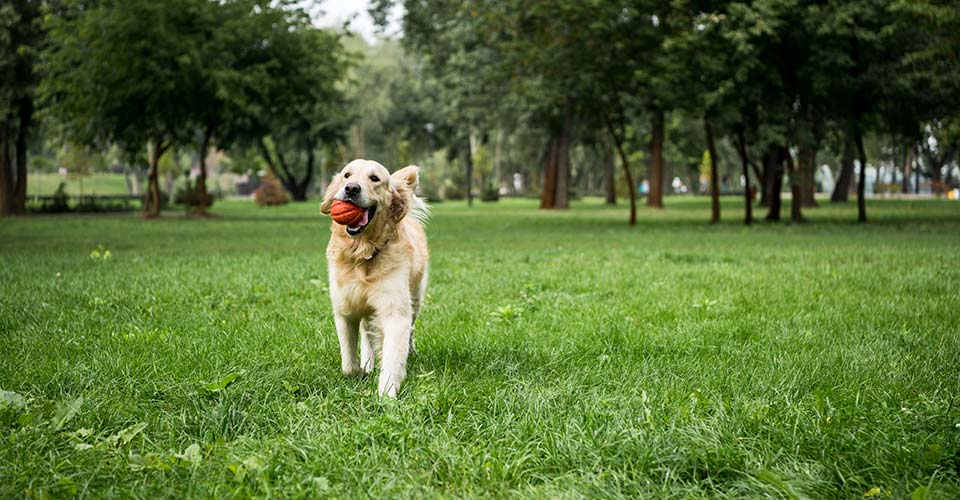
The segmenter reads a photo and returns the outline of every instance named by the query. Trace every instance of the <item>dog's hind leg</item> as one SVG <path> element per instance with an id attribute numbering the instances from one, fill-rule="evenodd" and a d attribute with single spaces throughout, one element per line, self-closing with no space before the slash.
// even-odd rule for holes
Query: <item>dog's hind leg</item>
<path id="1" fill-rule="evenodd" d="M 427 274 L 425 271 L 417 288 L 412 295 L 411 300 L 412 317 L 411 324 L 411 330 L 409 344 L 409 353 L 412 354 L 416 353 L 415 343 L 414 338 L 416 322 L 420 311 L 425 294 L 427 283 Z"/>

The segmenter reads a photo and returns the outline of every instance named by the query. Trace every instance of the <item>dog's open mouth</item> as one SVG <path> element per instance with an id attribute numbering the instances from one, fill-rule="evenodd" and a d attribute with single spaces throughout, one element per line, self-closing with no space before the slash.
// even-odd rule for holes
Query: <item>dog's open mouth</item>
<path id="1" fill-rule="evenodd" d="M 355 236 L 361 234 L 367 226 L 372 220 L 376 211 L 376 206 L 372 206 L 365 209 L 362 219 L 354 226 L 347 226 L 346 229 L 347 233 L 351 236 Z"/>

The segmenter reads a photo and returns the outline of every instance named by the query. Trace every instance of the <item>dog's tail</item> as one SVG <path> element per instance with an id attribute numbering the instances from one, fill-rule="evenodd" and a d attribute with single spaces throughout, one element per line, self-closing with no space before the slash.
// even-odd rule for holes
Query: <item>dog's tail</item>
<path id="1" fill-rule="evenodd" d="M 425 200 L 425 199 L 417 196 L 413 196 L 410 208 L 409 215 L 425 227 L 430 217 L 430 209 Z"/>

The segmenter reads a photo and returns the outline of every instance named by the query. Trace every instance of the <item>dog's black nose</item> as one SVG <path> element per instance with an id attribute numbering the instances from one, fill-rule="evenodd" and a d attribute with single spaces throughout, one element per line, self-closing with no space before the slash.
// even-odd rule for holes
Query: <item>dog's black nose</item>
<path id="1" fill-rule="evenodd" d="M 354 196 L 360 193 L 361 187 L 356 183 L 349 183 L 344 187 L 344 191 L 346 195 L 350 196 Z"/>

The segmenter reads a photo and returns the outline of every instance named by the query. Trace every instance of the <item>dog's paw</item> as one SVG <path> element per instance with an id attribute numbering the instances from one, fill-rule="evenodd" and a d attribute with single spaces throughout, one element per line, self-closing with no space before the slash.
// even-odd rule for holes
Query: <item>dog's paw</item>
<path id="1" fill-rule="evenodd" d="M 357 377 L 362 376 L 366 374 L 360 367 L 359 365 L 352 365 L 354 366 L 343 367 L 342 372 L 345 377 Z"/>
<path id="2" fill-rule="evenodd" d="M 391 384 L 385 388 L 381 386 L 378 390 L 379 397 L 383 398 L 392 399 L 396 399 L 400 387 L 396 384 Z"/>
<path id="3" fill-rule="evenodd" d="M 402 378 L 395 375 L 392 375 L 385 372 L 381 372 L 378 387 L 378 395 L 382 398 L 386 397 L 387 398 L 395 399 L 399 391 Z"/>
<path id="4" fill-rule="evenodd" d="M 375 364 L 372 358 L 362 362 L 360 370 L 364 375 L 368 375 L 373 372 L 375 368 Z"/>

